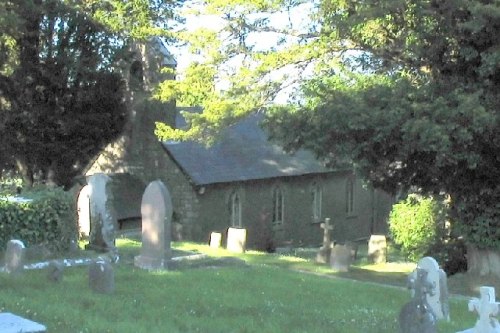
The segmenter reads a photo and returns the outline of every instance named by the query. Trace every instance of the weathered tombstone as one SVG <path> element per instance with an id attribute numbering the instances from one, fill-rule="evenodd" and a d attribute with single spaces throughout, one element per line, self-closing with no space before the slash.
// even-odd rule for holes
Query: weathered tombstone
<path id="1" fill-rule="evenodd" d="M 217 249 L 221 247 L 222 239 L 222 234 L 217 232 L 212 232 L 210 236 L 210 241 L 209 245 L 211 249 L 212 248 Z"/>
<path id="2" fill-rule="evenodd" d="M 474 327 L 474 328 L 469 329 L 458 333 L 500 333 L 500 325 L 498 319 L 494 317 L 500 315 L 500 302 L 495 302 L 495 290 L 493 287 L 483 286 L 480 289 L 480 298 L 474 298 L 469 301 L 468 306 L 469 311 L 473 311 L 478 312 L 479 318 Z"/>
<path id="3" fill-rule="evenodd" d="M 113 267 L 111 265 L 107 260 L 101 259 L 92 262 L 89 266 L 88 277 L 89 275 L 89 285 L 91 289 L 95 292 L 105 294 L 110 294 L 114 292 L 115 284 Z"/>
<path id="4" fill-rule="evenodd" d="M 385 235 L 371 235 L 368 245 L 368 258 L 370 262 L 377 264 L 382 263 L 386 263 L 387 259 L 387 243 Z"/>
<path id="5" fill-rule="evenodd" d="M 10 313 L 0 313 L 0 332 L 5 333 L 29 333 L 46 332 L 46 327 L 43 325 L 38 323 Z"/>
<path id="6" fill-rule="evenodd" d="M 79 230 L 79 234 L 82 236 L 89 237 L 90 233 L 90 185 L 85 185 L 80 191 L 78 195 L 77 204 L 78 222 Z"/>
<path id="7" fill-rule="evenodd" d="M 436 333 L 436 320 L 435 316 L 427 302 L 427 294 L 434 294 L 435 287 L 433 283 L 428 280 L 428 272 L 424 269 L 417 268 L 415 278 L 411 274 L 409 277 L 409 286 L 413 291 L 413 296 L 411 300 L 404 305 L 399 315 L 399 319 L 400 333 Z"/>
<path id="8" fill-rule="evenodd" d="M 351 264 L 352 254 L 351 256 L 352 247 L 345 245 L 335 244 L 332 249 L 330 259 L 330 264 L 331 268 L 335 271 L 342 272 L 347 272 Z"/>
<path id="9" fill-rule="evenodd" d="M 57 283 L 61 282 L 63 278 L 64 266 L 63 264 L 55 260 L 51 261 L 50 261 L 48 266 L 47 267 L 47 278 L 50 282 L 54 282 Z"/>
<path id="10" fill-rule="evenodd" d="M 246 233 L 247 233 L 246 229 L 242 228 L 228 228 L 227 235 L 227 244 L 226 249 L 231 252 L 236 253 L 244 253 L 246 249 Z"/>
<path id="11" fill-rule="evenodd" d="M 116 216 L 113 205 L 112 194 L 110 186 L 110 177 L 103 174 L 95 174 L 90 177 L 88 182 L 90 189 L 89 193 L 90 199 L 90 209 L 91 221 L 89 241 L 87 248 L 98 251 L 107 251 L 118 254 L 115 244 L 115 231 L 118 228 Z"/>
<path id="12" fill-rule="evenodd" d="M 5 263 L 5 269 L 8 273 L 13 274 L 18 274 L 22 272 L 24 268 L 25 247 L 23 242 L 19 240 L 10 240 L 7 244 L 7 248 L 6 248 L 4 261 Z"/>
<path id="13" fill-rule="evenodd" d="M 324 229 L 323 236 L 323 243 L 318 252 L 316 256 L 316 262 L 319 263 L 329 263 L 332 249 L 331 232 L 334 228 L 334 226 L 330 224 L 331 220 L 330 218 L 325 218 L 325 222 L 320 224 L 320 228 Z"/>
<path id="14" fill-rule="evenodd" d="M 141 254 L 135 258 L 134 262 L 135 266 L 145 269 L 167 269 L 167 261 L 172 257 L 171 244 L 171 238 L 172 204 L 170 194 L 166 187 L 159 179 L 150 183 L 145 190 L 143 195 L 141 204 L 142 226 L 142 241 Z"/>

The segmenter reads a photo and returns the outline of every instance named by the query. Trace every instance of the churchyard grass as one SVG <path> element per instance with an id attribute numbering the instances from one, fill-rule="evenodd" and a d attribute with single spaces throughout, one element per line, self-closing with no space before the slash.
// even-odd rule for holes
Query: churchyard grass
<path id="1" fill-rule="evenodd" d="M 239 255 L 230 254 L 224 250 L 214 250 L 204 245 L 189 243 L 173 243 L 174 253 L 191 252 L 203 252 L 209 254 L 210 259 L 181 263 L 175 270 L 150 272 L 132 266 L 133 256 L 139 252 L 140 243 L 136 241 L 119 239 L 118 243 L 122 256 L 119 264 L 115 265 L 116 290 L 111 296 L 92 293 L 88 286 L 87 267 L 74 267 L 65 269 L 63 282 L 56 284 L 47 281 L 45 271 L 28 271 L 17 277 L 0 274 L 0 310 L 11 312 L 42 323 L 48 327 L 48 332 L 250 332 L 337 332 L 341 333 L 372 332 L 397 332 L 397 317 L 402 305 L 409 300 L 409 292 L 401 288 L 337 278 L 334 274 L 302 258 L 289 255 L 269 255 L 252 251 Z M 438 332 L 454 332 L 473 326 L 476 317 L 468 311 L 465 298 L 451 298 L 452 322 L 439 322 Z M 237 261 L 224 261 L 219 258 L 232 256 L 243 260 Z M 306 271 L 312 274 L 303 273 L 296 270 Z"/>

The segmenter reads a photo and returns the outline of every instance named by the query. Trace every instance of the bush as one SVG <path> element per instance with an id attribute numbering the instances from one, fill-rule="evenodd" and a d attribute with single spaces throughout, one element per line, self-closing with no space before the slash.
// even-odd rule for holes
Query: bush
<path id="1" fill-rule="evenodd" d="M 403 253 L 410 259 L 415 261 L 428 254 L 430 249 L 441 243 L 444 237 L 445 232 L 446 212 L 446 207 L 443 201 L 430 197 L 425 197 L 418 194 L 410 194 L 406 199 L 394 205 L 390 214 L 389 221 L 389 229 L 395 243 L 400 246 Z"/>
<path id="2" fill-rule="evenodd" d="M 60 189 L 51 189 L 45 188 L 32 193 L 22 194 L 26 197 L 34 200 L 30 202 L 18 203 L 0 200 L 0 246 L 3 250 L 10 239 L 19 239 L 23 241 L 26 246 L 38 244 L 46 244 L 50 250 L 61 252 L 68 249 L 72 240 L 76 239 L 77 231 L 76 218 L 73 206 L 73 199 L 71 194 Z"/>

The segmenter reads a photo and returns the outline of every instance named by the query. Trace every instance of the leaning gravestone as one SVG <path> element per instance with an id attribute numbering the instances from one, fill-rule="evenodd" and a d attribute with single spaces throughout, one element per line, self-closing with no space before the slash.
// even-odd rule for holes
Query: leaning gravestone
<path id="1" fill-rule="evenodd" d="M 323 236 L 323 242 L 316 256 L 316 262 L 319 263 L 329 263 L 332 249 L 331 232 L 334 228 L 334 226 L 330 224 L 331 219 L 329 218 L 325 218 L 325 222 L 320 224 L 320 228 L 324 229 Z"/>
<path id="2" fill-rule="evenodd" d="M 210 242 L 209 244 L 210 248 L 217 249 L 221 247 L 222 239 L 222 234 L 218 232 L 212 232 L 210 236 Z"/>
<path id="3" fill-rule="evenodd" d="M 106 294 L 110 294 L 114 292 L 115 284 L 113 267 L 111 265 L 107 260 L 101 259 L 92 262 L 89 266 L 88 277 L 89 275 L 89 285 L 92 290 L 97 293 Z"/>
<path id="4" fill-rule="evenodd" d="M 7 248 L 6 248 L 4 260 L 5 264 L 5 271 L 11 274 L 18 274 L 22 272 L 24 268 L 25 247 L 23 242 L 19 240 L 10 240 L 7 244 Z"/>
<path id="5" fill-rule="evenodd" d="M 226 249 L 231 252 L 236 253 L 244 253 L 246 249 L 246 238 L 247 230 L 243 228 L 228 228 L 227 235 L 227 242 Z"/>
<path id="6" fill-rule="evenodd" d="M 386 263 L 387 261 L 387 243 L 385 235 L 371 235 L 368 245 L 368 258 L 373 264 Z"/>
<path id="7" fill-rule="evenodd" d="M 0 313 L 0 332 L 5 333 L 29 333 L 46 332 L 46 327 L 43 325 L 38 323 L 10 313 Z"/>
<path id="8" fill-rule="evenodd" d="M 135 258 L 134 262 L 135 266 L 145 269 L 167 269 L 167 261 L 172 257 L 171 244 L 171 225 L 173 209 L 170 194 L 166 187 L 159 179 L 150 183 L 145 190 L 143 195 L 141 204 L 142 226 L 142 241 L 141 254 Z"/>
<path id="9" fill-rule="evenodd" d="M 330 264 L 331 268 L 335 271 L 342 272 L 347 272 L 351 264 L 352 257 L 351 253 L 353 248 L 347 245 L 341 245 L 337 244 L 333 246 L 330 257 Z"/>
<path id="10" fill-rule="evenodd" d="M 435 291 L 432 295 L 427 293 L 427 301 L 431 308 L 437 320 L 450 320 L 449 311 L 449 294 L 447 284 L 447 277 L 445 272 L 439 266 L 436 260 L 431 257 L 424 257 L 417 262 L 417 267 L 426 270 L 428 273 L 428 278 L 435 287 Z M 412 273 L 415 277 L 416 272 Z"/>
<path id="11" fill-rule="evenodd" d="M 483 286 L 480 289 L 480 298 L 475 298 L 469 301 L 468 305 L 469 311 L 473 311 L 478 312 L 479 318 L 474 328 L 469 329 L 458 333 L 500 333 L 500 324 L 497 318 L 494 317 L 500 315 L 500 302 L 495 302 L 495 290 L 493 287 Z"/>
<path id="12" fill-rule="evenodd" d="M 102 174 L 96 174 L 89 177 L 89 189 L 91 223 L 89 241 L 87 248 L 88 249 L 99 251 L 108 251 L 117 255 L 117 250 L 115 244 L 115 231 L 117 228 L 117 220 L 113 205 L 110 183 L 111 178 L 109 176 Z"/>
<path id="13" fill-rule="evenodd" d="M 410 275 L 409 280 L 409 286 L 413 292 L 412 300 L 404 305 L 399 315 L 399 319 L 400 333 L 436 333 L 436 318 L 427 301 L 427 295 L 431 295 L 434 294 L 435 286 L 428 278 L 428 272 L 425 270 L 417 267 L 415 276 Z"/>

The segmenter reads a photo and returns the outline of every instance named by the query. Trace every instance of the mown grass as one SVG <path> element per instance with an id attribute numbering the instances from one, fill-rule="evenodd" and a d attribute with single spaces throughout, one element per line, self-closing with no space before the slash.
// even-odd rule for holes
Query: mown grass
<path id="1" fill-rule="evenodd" d="M 120 264 L 115 265 L 116 292 L 112 295 L 98 295 L 89 290 L 86 266 L 66 269 L 62 283 L 56 284 L 48 282 L 43 271 L 28 271 L 18 277 L 0 274 L 0 310 L 12 312 L 42 323 L 48 327 L 48 332 L 187 332 L 337 332 L 341 333 L 372 332 L 397 332 L 397 317 L 402 305 L 409 300 L 409 292 L 402 288 L 337 278 L 343 276 L 330 272 L 326 266 L 317 265 L 306 259 L 292 255 L 271 255 L 250 251 L 245 254 L 236 256 L 224 250 L 214 250 L 204 245 L 189 243 L 174 243 L 175 253 L 204 252 L 211 258 L 178 264 L 173 270 L 152 272 L 141 270 L 132 265 L 133 256 L 139 252 L 140 243 L 133 240 L 118 240 L 121 254 Z M 467 311 L 466 299 L 452 298 L 451 303 L 452 322 L 439 322 L 439 332 L 455 332 L 473 326 L 476 317 Z"/>

